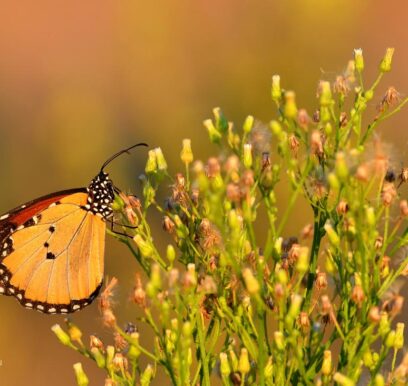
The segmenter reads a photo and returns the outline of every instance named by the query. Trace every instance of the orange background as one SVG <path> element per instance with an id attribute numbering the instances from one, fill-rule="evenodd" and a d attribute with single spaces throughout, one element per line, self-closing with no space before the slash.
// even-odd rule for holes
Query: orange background
<path id="1" fill-rule="evenodd" d="M 209 142 L 201 121 L 210 115 L 212 106 L 221 106 L 228 118 L 240 124 L 248 113 L 266 122 L 275 115 L 269 92 L 271 74 L 281 74 L 283 87 L 297 90 L 298 104 L 311 111 L 315 103 L 315 88 L 319 79 L 334 80 L 336 74 L 342 72 L 354 48 L 363 47 L 366 64 L 366 80 L 373 81 L 379 61 L 388 45 L 396 48 L 393 72 L 385 77 L 381 91 L 391 84 L 406 96 L 408 88 L 408 31 L 406 27 L 407 1 L 321 0 L 264 1 L 225 0 L 211 1 L 94 1 L 18 1 L 2 0 L 0 4 L 0 169 L 1 193 L 0 212 L 5 212 L 18 204 L 49 192 L 88 184 L 106 157 L 119 149 L 140 141 L 162 147 L 174 171 L 181 166 L 178 161 L 181 139 L 192 138 L 195 156 L 206 157 L 216 149 L 202 144 Z M 103 384 L 104 375 L 94 364 L 59 344 L 49 329 L 52 324 L 63 321 L 63 317 L 43 315 L 23 309 L 14 299 L 0 296 L 0 385 L 74 385 L 72 364 L 81 359 L 92 384 Z M 133 273 L 138 268 L 127 250 L 108 237 L 106 259 L 106 274 L 119 277 L 121 286 L 117 297 L 123 305 L 118 313 L 123 323 L 134 318 L 135 308 L 126 302 L 133 285 Z M 382 126 L 381 138 L 392 143 L 393 158 L 397 166 L 407 162 L 408 114 L 406 110 Z M 112 177 L 120 188 L 137 191 L 137 177 L 144 167 L 145 151 L 139 149 L 130 157 L 124 157 L 110 167 Z M 92 305 L 72 318 L 87 333 L 108 334 L 101 324 L 96 305 Z M 299 223 L 295 221 L 290 230 L 297 232 Z M 154 231 L 160 241 L 159 224 Z M 286 197 L 280 193 L 283 206 Z"/>

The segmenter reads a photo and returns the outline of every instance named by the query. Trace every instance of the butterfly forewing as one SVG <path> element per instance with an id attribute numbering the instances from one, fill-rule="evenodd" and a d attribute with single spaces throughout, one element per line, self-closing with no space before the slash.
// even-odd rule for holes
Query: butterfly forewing
<path id="1" fill-rule="evenodd" d="M 90 303 L 97 294 L 101 285 L 103 273 L 104 255 L 105 221 L 103 217 L 90 210 L 90 199 L 86 189 L 75 189 L 43 197 L 15 209 L 9 213 L 0 217 L 0 241 L 2 248 L 0 259 L 0 292 L 17 297 L 24 306 L 48 313 L 65 313 L 75 311 Z"/>

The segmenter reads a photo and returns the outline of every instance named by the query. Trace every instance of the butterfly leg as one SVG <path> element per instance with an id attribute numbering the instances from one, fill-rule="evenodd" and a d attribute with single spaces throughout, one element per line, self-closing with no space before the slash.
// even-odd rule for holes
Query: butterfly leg
<path id="1" fill-rule="evenodd" d="M 133 236 L 126 234 L 128 233 L 119 232 L 114 229 L 114 225 L 120 225 L 124 226 L 121 224 L 117 224 L 111 219 L 106 220 L 109 221 L 111 226 L 110 228 L 111 232 L 118 235 L 127 237 L 133 239 Z"/>

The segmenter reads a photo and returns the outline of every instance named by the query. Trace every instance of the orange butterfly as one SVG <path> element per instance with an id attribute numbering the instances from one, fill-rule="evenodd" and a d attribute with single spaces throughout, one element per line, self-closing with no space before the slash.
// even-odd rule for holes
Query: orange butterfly
<path id="1" fill-rule="evenodd" d="M 88 187 L 56 192 L 29 202 L 14 209 L 0 217 L 0 293 L 16 297 L 24 307 L 51 314 L 74 312 L 90 304 L 98 294 L 102 284 L 104 268 L 104 252 L 106 221 L 113 223 L 113 214 L 112 205 L 115 192 L 119 192 L 104 169 L 110 162 L 122 154 L 137 146 L 148 146 L 142 142 L 115 154 L 104 163 L 98 175 L 93 179 Z"/>

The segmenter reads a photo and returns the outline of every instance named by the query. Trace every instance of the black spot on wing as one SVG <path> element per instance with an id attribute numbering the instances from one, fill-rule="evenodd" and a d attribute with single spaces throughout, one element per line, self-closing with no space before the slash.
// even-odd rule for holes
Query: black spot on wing
<path id="1" fill-rule="evenodd" d="M 46 257 L 46 259 L 52 259 L 52 260 L 56 258 L 55 254 L 51 252 L 47 252 Z"/>

